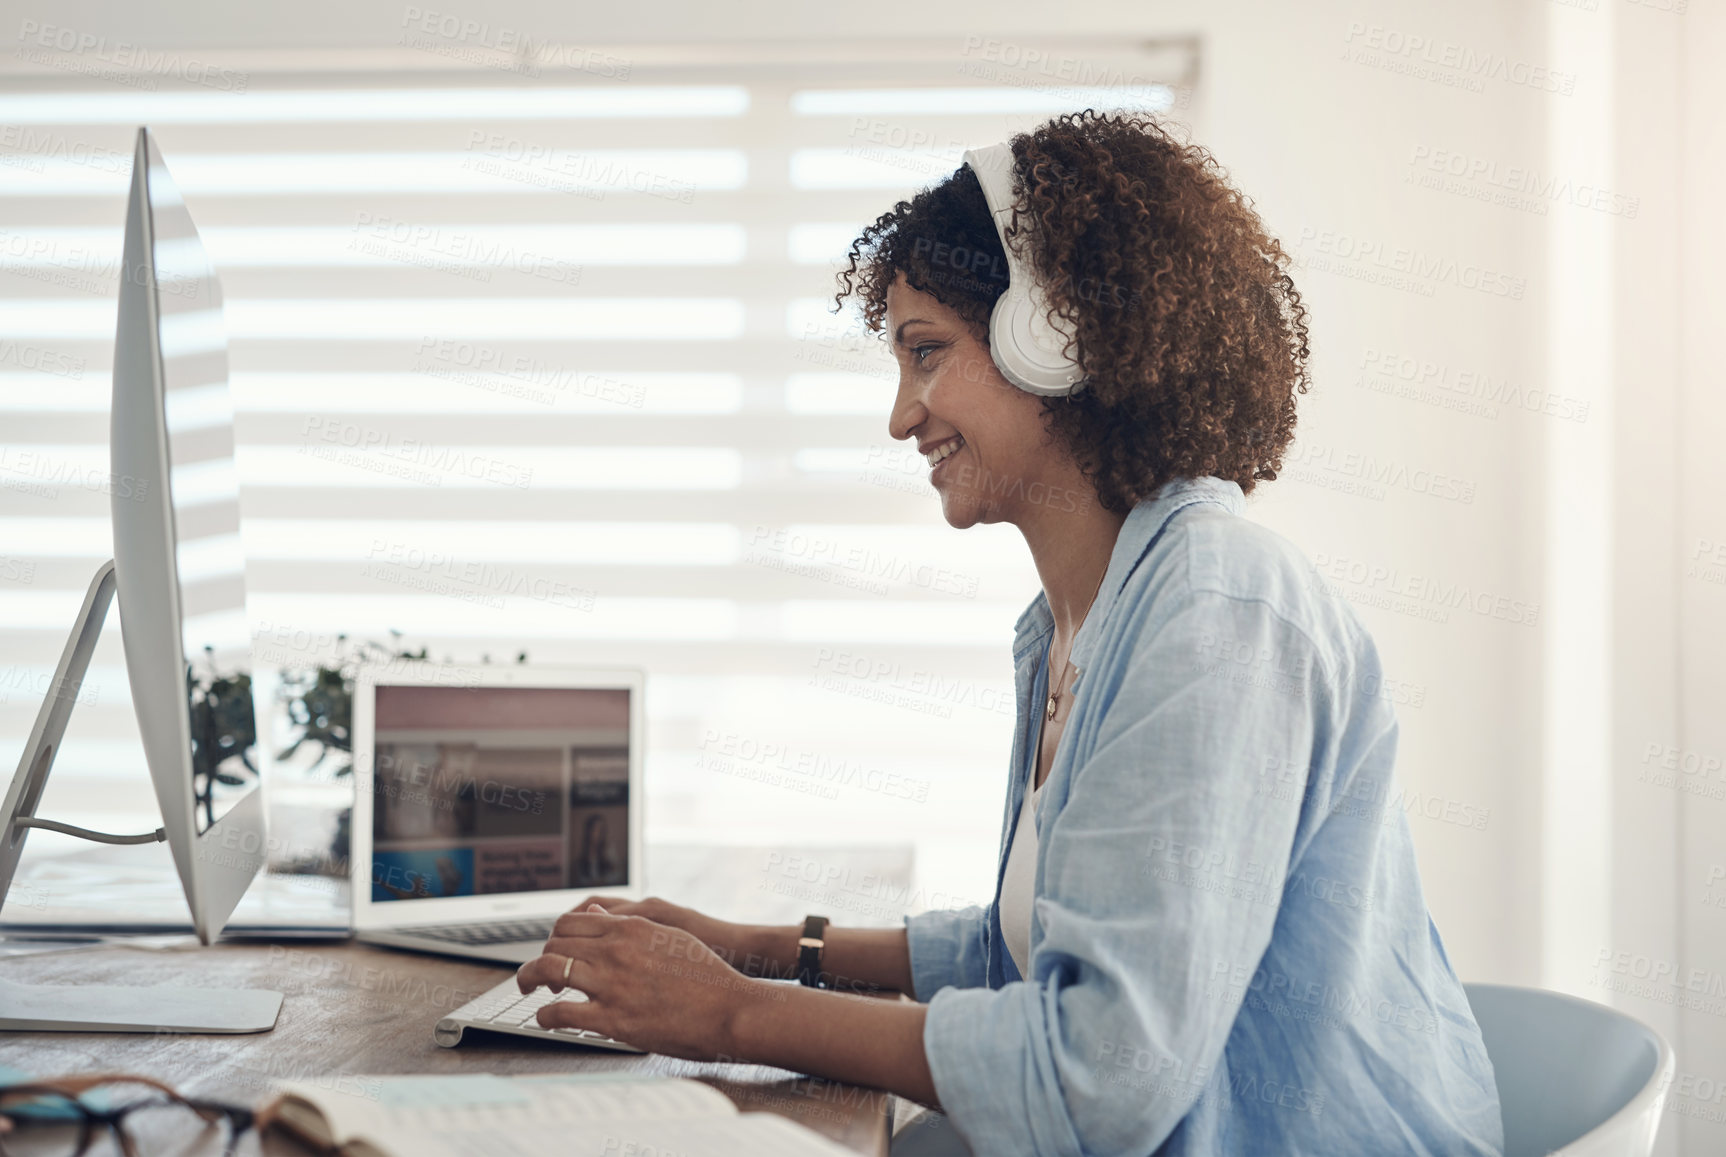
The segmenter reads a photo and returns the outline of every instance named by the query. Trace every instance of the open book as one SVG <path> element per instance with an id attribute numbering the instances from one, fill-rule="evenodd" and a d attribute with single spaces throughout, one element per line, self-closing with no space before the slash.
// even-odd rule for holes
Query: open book
<path id="1" fill-rule="evenodd" d="M 338 1147 L 352 1157 L 616 1157 L 627 1154 L 710 1154 L 719 1157 L 851 1157 L 849 1151 L 786 1118 L 768 1113 L 742 1113 L 718 1090 L 695 1080 L 602 1074 L 509 1077 L 481 1074 L 452 1076 L 338 1076 L 326 1082 L 285 1082 L 283 1095 L 265 1110 L 265 1118 L 323 1149 Z"/>

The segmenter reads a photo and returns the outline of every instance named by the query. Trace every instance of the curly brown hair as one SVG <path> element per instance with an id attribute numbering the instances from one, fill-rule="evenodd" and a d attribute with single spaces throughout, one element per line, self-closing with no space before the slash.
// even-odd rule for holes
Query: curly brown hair
<path id="1" fill-rule="evenodd" d="M 1089 110 L 1060 116 L 1011 140 L 1018 192 L 1009 238 L 1031 263 L 1071 337 L 1067 348 L 1087 377 L 1082 391 L 1043 400 L 1048 427 L 1069 449 L 1106 508 L 1121 514 L 1174 478 L 1212 475 L 1237 482 L 1244 493 L 1276 476 L 1296 425 L 1296 397 L 1309 389 L 1307 312 L 1287 270 L 1290 259 L 1206 149 L 1176 140 L 1150 115 Z M 888 290 L 898 276 L 955 310 L 987 343 L 988 316 L 1007 283 L 1005 255 L 980 186 L 967 165 L 881 216 L 853 242 L 834 304 L 858 295 L 869 330 L 883 330 Z"/>

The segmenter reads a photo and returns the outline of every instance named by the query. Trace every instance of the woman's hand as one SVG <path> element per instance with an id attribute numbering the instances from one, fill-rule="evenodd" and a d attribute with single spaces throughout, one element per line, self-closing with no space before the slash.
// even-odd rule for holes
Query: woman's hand
<path id="1" fill-rule="evenodd" d="M 677 905 L 656 897 L 634 900 L 618 897 L 593 897 L 586 903 L 597 904 L 612 915 L 643 917 L 655 923 L 690 933 L 737 970 L 751 976 L 786 974 L 786 969 L 792 962 L 778 960 L 767 954 L 765 930 L 759 926 L 741 925 L 713 918 L 695 910 Z M 794 948 L 795 934 L 787 941 Z"/>
<path id="2" fill-rule="evenodd" d="M 740 976 L 693 933 L 637 915 L 611 914 L 597 902 L 560 917 L 542 955 L 522 966 L 516 978 L 524 994 L 542 985 L 560 993 L 567 983 L 587 995 L 586 1001 L 555 1001 L 538 1010 L 537 1019 L 541 1027 L 590 1029 L 655 1053 L 694 1060 L 738 1055 L 733 1031 L 737 1014 L 752 1001 L 784 1000 L 780 986 Z"/>
<path id="3" fill-rule="evenodd" d="M 583 909 L 560 917 L 542 955 L 518 970 L 518 983 L 524 994 L 542 985 L 556 992 L 570 985 L 586 993 L 586 1001 L 552 1001 L 536 1014 L 541 1027 L 590 1029 L 655 1053 L 696 1061 L 743 1060 L 892 1091 L 933 1106 L 940 1105 L 923 1045 L 927 1006 L 908 1001 L 872 999 L 741 976 L 690 931 L 635 915 L 613 914 L 591 901 Z M 864 941 L 869 952 L 907 957 L 903 930 Z M 707 919 L 667 904 L 661 911 L 676 918 Z"/>

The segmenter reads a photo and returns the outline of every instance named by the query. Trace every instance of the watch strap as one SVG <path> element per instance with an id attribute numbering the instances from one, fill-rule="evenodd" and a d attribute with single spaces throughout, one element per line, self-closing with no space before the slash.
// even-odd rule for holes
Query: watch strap
<path id="1" fill-rule="evenodd" d="M 823 916 L 811 915 L 806 917 L 798 943 L 799 947 L 797 962 L 798 980 L 804 985 L 810 987 L 822 987 L 820 980 L 825 944 L 825 930 L 829 920 Z"/>

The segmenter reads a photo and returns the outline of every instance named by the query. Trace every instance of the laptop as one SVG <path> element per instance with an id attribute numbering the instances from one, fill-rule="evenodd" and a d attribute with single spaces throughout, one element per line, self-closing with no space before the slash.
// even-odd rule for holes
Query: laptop
<path id="1" fill-rule="evenodd" d="M 644 676 L 639 670 L 390 663 L 360 669 L 354 695 L 355 802 L 351 827 L 352 920 L 357 940 L 447 955 L 519 964 L 540 955 L 557 918 L 596 894 L 640 898 L 644 888 L 642 781 Z"/>

